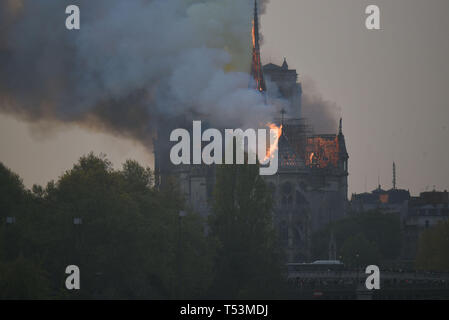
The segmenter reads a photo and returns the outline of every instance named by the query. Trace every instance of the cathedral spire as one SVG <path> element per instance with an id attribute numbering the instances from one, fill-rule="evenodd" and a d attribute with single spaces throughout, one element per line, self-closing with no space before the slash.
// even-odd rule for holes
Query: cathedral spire
<path id="1" fill-rule="evenodd" d="M 259 28 L 258 11 L 257 0 L 255 0 L 254 7 L 253 29 L 253 33 L 254 45 L 255 49 L 259 50 L 260 49 L 259 44 L 260 39 L 259 36 Z"/>
<path id="2" fill-rule="evenodd" d="M 252 32 L 252 36 L 253 46 L 252 53 L 251 76 L 251 83 L 250 87 L 255 88 L 261 92 L 266 92 L 266 87 L 263 75 L 262 65 L 260 55 L 260 47 L 259 26 L 258 11 L 257 0 L 255 0 L 254 10 L 254 14 Z"/>

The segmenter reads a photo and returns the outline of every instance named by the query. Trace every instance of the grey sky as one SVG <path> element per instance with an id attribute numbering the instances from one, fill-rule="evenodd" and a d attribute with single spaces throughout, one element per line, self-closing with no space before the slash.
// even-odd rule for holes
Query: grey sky
<path id="1" fill-rule="evenodd" d="M 370 1 L 352 0 L 272 0 L 261 22 L 264 39 L 261 58 L 266 62 L 280 63 L 285 55 L 291 68 L 296 68 L 302 79 L 314 82 L 324 99 L 335 102 L 341 108 L 350 160 L 350 173 L 349 186 L 350 192 L 361 192 L 365 190 L 365 179 L 368 191 L 375 189 L 379 175 L 381 184 L 387 188 L 391 187 L 392 162 L 397 161 L 398 186 L 409 189 L 415 194 L 427 188 L 449 189 L 449 105 L 447 101 L 449 65 L 449 22 L 447 18 L 449 11 L 449 0 L 374 0 Z M 50 133 L 0 114 L 0 160 L 22 176 L 28 187 L 34 183 L 45 184 L 48 180 L 57 178 L 65 170 L 70 168 L 77 157 L 92 150 L 105 153 L 118 166 L 128 157 L 152 165 L 152 156 L 145 154 L 144 148 L 130 141 L 74 127 L 56 127 Z M 364 28 L 365 7 L 370 4 L 378 4 L 381 10 L 381 31 L 369 31 Z"/>
<path id="2" fill-rule="evenodd" d="M 262 49 L 264 59 L 280 63 L 283 56 L 287 57 L 290 67 L 296 68 L 301 76 L 312 79 L 325 99 L 336 102 L 342 111 L 344 127 L 350 158 L 350 172 L 349 187 L 351 192 L 361 192 L 365 190 L 365 176 L 368 192 L 376 187 L 379 174 L 382 186 L 390 188 L 392 183 L 392 160 L 397 162 L 399 187 L 409 188 L 415 194 L 427 188 L 449 189 L 449 103 L 447 97 L 449 90 L 449 32 L 449 19 L 449 0 L 373 0 L 369 1 L 351 0 L 283 0 L 271 2 L 261 22 L 265 43 Z M 381 31 L 369 31 L 364 27 L 365 9 L 368 4 L 377 4 L 381 10 Z"/>

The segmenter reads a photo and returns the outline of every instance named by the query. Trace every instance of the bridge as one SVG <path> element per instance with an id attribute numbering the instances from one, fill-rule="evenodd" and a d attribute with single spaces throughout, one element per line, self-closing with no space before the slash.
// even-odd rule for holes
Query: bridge
<path id="1" fill-rule="evenodd" d="M 288 276 L 288 281 L 291 294 L 293 298 L 304 299 L 449 299 L 449 273 L 422 272 L 380 271 L 380 290 L 367 290 L 365 286 L 365 281 L 368 276 L 364 271 L 350 270 L 309 271 L 289 271 Z"/>

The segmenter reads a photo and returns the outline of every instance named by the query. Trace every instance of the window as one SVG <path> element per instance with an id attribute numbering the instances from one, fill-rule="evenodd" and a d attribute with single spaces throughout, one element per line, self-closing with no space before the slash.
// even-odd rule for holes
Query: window
<path id="1" fill-rule="evenodd" d="M 285 182 L 281 187 L 282 196 L 281 201 L 282 207 L 286 208 L 290 208 L 292 206 L 293 202 L 292 190 L 293 190 L 292 184 L 289 182 Z"/>
<path id="2" fill-rule="evenodd" d="M 269 189 L 273 198 L 274 199 L 276 195 L 276 187 L 274 183 L 270 182 L 268 185 L 268 189 Z"/>
<path id="3" fill-rule="evenodd" d="M 295 194 L 296 200 L 296 205 L 297 207 L 302 206 L 306 206 L 308 203 L 306 199 L 303 194 L 299 191 L 296 191 L 296 196 Z"/>
<path id="4" fill-rule="evenodd" d="M 282 186 L 282 193 L 285 195 L 290 195 L 292 192 L 292 184 L 289 182 L 285 182 Z"/>
<path id="5" fill-rule="evenodd" d="M 301 244 L 302 238 L 300 233 L 298 229 L 296 227 L 294 230 L 294 244 L 298 246 L 299 245 Z"/>
<path id="6" fill-rule="evenodd" d="M 6 217 L 6 223 L 9 224 L 14 224 L 16 221 L 15 217 Z"/>
<path id="7" fill-rule="evenodd" d="M 282 221 L 280 227 L 280 234 L 279 236 L 281 244 L 285 246 L 288 244 L 288 229 L 287 225 L 285 221 Z"/>

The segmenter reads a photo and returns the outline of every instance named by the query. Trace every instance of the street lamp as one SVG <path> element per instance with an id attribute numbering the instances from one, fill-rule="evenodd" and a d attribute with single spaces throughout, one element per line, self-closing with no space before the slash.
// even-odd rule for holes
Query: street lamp
<path id="1" fill-rule="evenodd" d="M 179 291 L 180 286 L 179 283 L 180 278 L 181 274 L 181 263 L 180 259 L 181 247 L 181 238 L 182 218 L 186 216 L 187 216 L 187 212 L 181 209 L 178 213 L 178 233 L 177 254 L 176 256 L 177 266 L 176 270 L 177 274 L 177 278 L 176 276 L 177 286 L 178 290 L 176 290 L 176 294 L 179 299 L 181 295 Z"/>
<path id="2" fill-rule="evenodd" d="M 4 235 L 4 241 L 6 245 L 4 246 L 2 245 L 3 248 L 0 249 L 4 248 L 6 256 L 12 256 L 13 252 L 16 247 L 17 246 L 12 245 L 8 245 L 9 243 L 13 244 L 13 241 L 10 240 L 14 239 L 14 236 L 15 232 L 14 232 L 16 228 L 12 226 L 16 223 L 16 218 L 13 216 L 10 216 L 6 217 L 6 223 Z"/>
<path id="3" fill-rule="evenodd" d="M 79 260 L 82 260 L 80 259 L 81 255 L 81 232 L 82 218 L 80 217 L 74 217 L 73 219 L 73 223 L 75 227 L 75 235 L 74 239 L 75 243 L 76 255 L 75 257 Z"/>
<path id="4" fill-rule="evenodd" d="M 7 217 L 6 218 L 6 224 L 14 224 L 16 221 L 15 217 L 11 216 Z"/>

